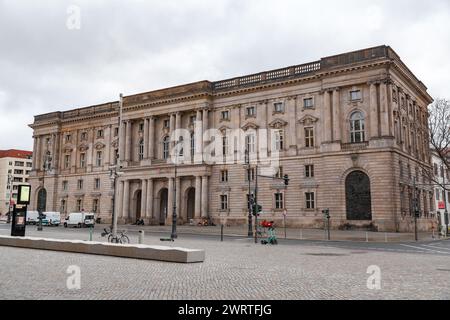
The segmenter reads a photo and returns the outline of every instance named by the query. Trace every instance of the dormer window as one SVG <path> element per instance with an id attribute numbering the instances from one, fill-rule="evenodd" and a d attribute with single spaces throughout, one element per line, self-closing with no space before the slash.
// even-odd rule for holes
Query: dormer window
<path id="1" fill-rule="evenodd" d="M 313 109 L 314 107 L 314 103 L 313 98 L 305 98 L 304 101 L 304 109 Z"/>
<path id="2" fill-rule="evenodd" d="M 165 119 L 163 123 L 163 127 L 166 129 L 169 129 L 170 127 L 170 121 L 169 119 Z"/>
<path id="3" fill-rule="evenodd" d="M 247 107 L 246 110 L 246 115 L 247 117 L 251 117 L 256 116 L 256 107 L 254 106 L 250 106 L 252 107 Z"/>
<path id="4" fill-rule="evenodd" d="M 276 102 L 278 103 L 274 103 L 274 112 L 277 113 L 284 113 L 284 103 L 282 102 Z"/>
<path id="5" fill-rule="evenodd" d="M 221 120 L 230 120 L 230 112 L 227 110 L 223 111 L 221 113 Z"/>
<path id="6" fill-rule="evenodd" d="M 353 101 L 358 101 L 362 99 L 362 95 L 361 90 L 354 90 L 350 91 L 350 100 Z"/>

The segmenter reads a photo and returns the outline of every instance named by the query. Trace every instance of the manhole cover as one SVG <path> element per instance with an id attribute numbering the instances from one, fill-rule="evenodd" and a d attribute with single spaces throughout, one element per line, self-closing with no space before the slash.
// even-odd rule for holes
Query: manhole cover
<path id="1" fill-rule="evenodd" d="M 342 254 L 326 253 L 307 253 L 309 254 L 305 254 L 310 256 L 327 257 L 338 257 L 347 256 L 347 254 Z"/>

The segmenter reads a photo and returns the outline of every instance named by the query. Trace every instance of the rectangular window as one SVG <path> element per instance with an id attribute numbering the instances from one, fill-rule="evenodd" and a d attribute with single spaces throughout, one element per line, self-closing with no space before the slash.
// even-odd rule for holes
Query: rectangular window
<path id="1" fill-rule="evenodd" d="M 313 178 L 314 176 L 314 165 L 306 165 L 305 168 L 305 177 L 308 178 Z"/>
<path id="2" fill-rule="evenodd" d="M 119 128 L 117 127 L 118 128 L 114 128 L 114 137 L 117 137 L 119 133 Z"/>
<path id="3" fill-rule="evenodd" d="M 435 193 L 436 197 L 436 201 L 440 201 L 440 190 L 438 189 L 436 189 Z"/>
<path id="4" fill-rule="evenodd" d="M 67 169 L 70 167 L 70 155 L 65 155 L 64 158 L 64 168 Z"/>
<path id="5" fill-rule="evenodd" d="M 279 179 L 283 179 L 284 178 L 283 171 L 283 167 L 280 166 L 278 169 L 275 177 Z"/>
<path id="6" fill-rule="evenodd" d="M 254 181 L 255 179 L 255 169 L 253 168 L 251 168 L 246 170 L 246 179 L 247 183 L 249 181 Z"/>
<path id="7" fill-rule="evenodd" d="M 77 211 L 80 212 L 83 210 L 83 201 L 80 199 L 78 199 L 77 202 Z"/>
<path id="8" fill-rule="evenodd" d="M 93 201 L 93 205 L 92 207 L 93 213 L 97 213 L 98 211 L 99 204 L 99 200 L 98 199 L 94 199 Z"/>
<path id="9" fill-rule="evenodd" d="M 353 90 L 355 91 L 350 91 L 350 100 L 353 101 L 357 101 L 362 99 L 361 91 L 359 90 Z"/>
<path id="10" fill-rule="evenodd" d="M 315 194 L 312 192 L 307 192 L 309 193 L 305 193 L 306 203 L 306 209 L 315 209 Z"/>
<path id="11" fill-rule="evenodd" d="M 314 108 L 314 105 L 313 98 L 308 98 L 304 99 L 304 108 L 306 109 L 310 109 Z"/>
<path id="12" fill-rule="evenodd" d="M 221 119 L 224 120 L 229 120 L 230 118 L 230 113 L 227 109 L 226 111 L 222 111 L 221 114 Z"/>
<path id="13" fill-rule="evenodd" d="M 276 193 L 275 196 L 275 209 L 283 209 L 284 207 L 283 197 L 283 193 Z"/>
<path id="14" fill-rule="evenodd" d="M 246 151 L 248 151 L 250 153 L 255 153 L 255 135 L 253 134 L 249 134 L 245 136 L 246 147 Z"/>
<path id="15" fill-rule="evenodd" d="M 63 191 L 68 191 L 68 181 L 63 181 L 62 183 L 62 187 Z"/>
<path id="16" fill-rule="evenodd" d="M 142 122 L 140 123 L 139 124 L 139 131 L 142 132 L 144 131 L 144 123 Z"/>
<path id="17" fill-rule="evenodd" d="M 97 178 L 94 180 L 94 189 L 99 190 L 100 188 L 100 180 L 101 179 Z"/>
<path id="18" fill-rule="evenodd" d="M 223 136 L 222 139 L 222 153 L 223 155 L 227 155 L 229 154 L 228 147 L 228 138 L 227 136 Z"/>
<path id="19" fill-rule="evenodd" d="M 64 214 L 66 211 L 66 200 L 61 200 L 61 203 L 60 212 Z"/>
<path id="20" fill-rule="evenodd" d="M 104 130 L 98 130 L 97 133 L 97 138 L 103 138 L 104 136 Z"/>
<path id="21" fill-rule="evenodd" d="M 81 153 L 80 156 L 80 168 L 85 168 L 85 153 Z"/>
<path id="22" fill-rule="evenodd" d="M 220 196 L 221 206 L 221 210 L 228 210 L 228 195 L 222 195 Z"/>
<path id="23" fill-rule="evenodd" d="M 222 170 L 221 173 L 221 182 L 228 182 L 228 170 Z"/>
<path id="24" fill-rule="evenodd" d="M 87 133 L 86 132 L 82 132 L 81 135 L 80 140 L 83 141 L 87 140 Z"/>
<path id="25" fill-rule="evenodd" d="M 282 102 L 276 102 L 278 103 L 274 103 L 274 112 L 277 113 L 284 113 L 284 103 Z"/>
<path id="26" fill-rule="evenodd" d="M 65 137 L 65 141 L 68 142 L 72 141 L 71 140 L 71 135 L 69 134 L 68 133 Z"/>
<path id="27" fill-rule="evenodd" d="M 171 120 L 167 119 L 165 120 L 164 120 L 163 124 L 164 128 L 168 129 L 169 127 L 170 129 L 170 121 Z"/>
<path id="28" fill-rule="evenodd" d="M 306 128 L 304 129 L 305 133 L 305 147 L 308 148 L 314 148 L 314 132 L 313 128 Z"/>
<path id="29" fill-rule="evenodd" d="M 256 115 L 256 107 L 254 106 L 250 106 L 252 107 L 247 107 L 246 110 L 246 116 L 247 116 L 251 117 Z"/>
<path id="30" fill-rule="evenodd" d="M 25 165 L 24 162 L 16 161 L 15 164 L 15 166 L 23 167 Z"/>
<path id="31" fill-rule="evenodd" d="M 278 151 L 282 151 L 284 148 L 284 131 L 282 130 L 276 130 L 274 134 L 275 136 L 275 150 Z"/>
<path id="32" fill-rule="evenodd" d="M 102 151 L 97 151 L 96 156 L 96 165 L 99 166 L 97 167 L 102 166 Z"/>
<path id="33" fill-rule="evenodd" d="M 23 175 L 24 171 L 25 170 L 16 170 L 18 169 L 14 170 L 14 174 L 19 175 Z"/>
<path id="34" fill-rule="evenodd" d="M 78 190 L 82 190 L 83 188 L 83 180 L 79 179 L 81 180 L 78 180 L 77 184 Z"/>

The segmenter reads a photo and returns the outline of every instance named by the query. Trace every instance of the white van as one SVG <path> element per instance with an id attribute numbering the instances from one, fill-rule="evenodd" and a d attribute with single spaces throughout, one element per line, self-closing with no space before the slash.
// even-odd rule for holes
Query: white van
<path id="1" fill-rule="evenodd" d="M 70 213 L 68 217 L 65 219 L 64 226 L 65 228 L 70 227 L 78 227 L 78 228 L 94 226 L 95 224 L 94 214 L 90 213 L 83 213 L 77 212 L 79 213 Z"/>
<path id="2" fill-rule="evenodd" d="M 44 212 L 45 217 L 46 215 L 45 221 L 46 219 L 46 225 L 59 227 L 58 226 L 60 225 L 61 221 L 61 216 L 59 212 Z"/>
<path id="3" fill-rule="evenodd" d="M 27 219 L 26 224 L 29 225 L 35 225 L 39 222 L 38 217 L 39 217 L 39 213 L 36 211 L 27 211 Z"/>

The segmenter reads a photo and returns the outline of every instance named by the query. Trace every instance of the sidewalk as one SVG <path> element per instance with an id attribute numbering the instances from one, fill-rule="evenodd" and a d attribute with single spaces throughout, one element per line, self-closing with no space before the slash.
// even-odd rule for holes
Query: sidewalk
<path id="1" fill-rule="evenodd" d="M 414 233 L 386 233 L 378 232 L 350 231 L 330 230 L 331 241 L 380 242 L 414 242 L 415 238 Z M 325 230 L 315 229 L 300 229 L 286 228 L 286 234 L 284 228 L 277 228 L 276 232 L 278 239 L 307 240 L 322 241 L 327 240 L 327 235 Z M 177 234 L 212 235 L 220 237 L 221 231 L 221 226 L 196 226 L 185 225 L 181 226 L 177 226 Z M 147 226 L 125 225 L 119 225 L 117 229 L 121 230 L 123 229 L 132 232 L 137 232 L 140 230 L 150 233 L 158 233 L 170 235 L 172 228 L 171 226 Z M 248 226 L 228 227 L 224 226 L 224 236 L 247 237 L 248 231 Z M 433 241 L 432 233 L 418 233 L 419 241 Z M 110 225 L 98 225 L 97 228 L 108 228 Z M 439 239 L 436 233 L 435 238 Z"/>

